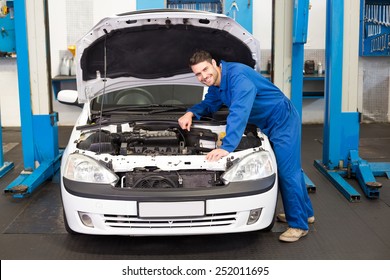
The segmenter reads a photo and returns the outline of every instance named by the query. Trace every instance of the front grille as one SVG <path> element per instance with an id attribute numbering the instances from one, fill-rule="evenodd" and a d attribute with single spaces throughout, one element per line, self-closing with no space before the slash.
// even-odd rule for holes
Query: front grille
<path id="1" fill-rule="evenodd" d="M 134 188 L 143 188 L 141 189 L 150 188 L 154 188 L 152 189 L 161 188 L 176 188 L 177 186 L 170 178 L 162 176 L 151 175 L 140 179 L 134 184 Z"/>
<path id="2" fill-rule="evenodd" d="M 156 228 L 160 229 L 165 228 L 185 228 L 214 227 L 229 226 L 235 224 L 237 217 L 237 212 L 232 212 L 230 213 L 215 214 L 211 214 L 201 217 L 182 218 L 164 219 L 141 219 L 136 216 L 114 215 L 104 215 L 104 221 L 107 226 L 115 228 L 147 228 L 149 229 Z"/>

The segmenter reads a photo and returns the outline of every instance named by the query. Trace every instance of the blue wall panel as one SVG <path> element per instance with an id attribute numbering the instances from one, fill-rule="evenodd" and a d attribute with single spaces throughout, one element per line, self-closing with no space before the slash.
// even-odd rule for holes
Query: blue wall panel
<path id="1" fill-rule="evenodd" d="M 234 19 L 239 23 L 248 31 L 253 34 L 253 1 L 243 0 L 227 0 L 223 2 L 225 2 L 224 13 L 225 14 Z"/>
<path id="2" fill-rule="evenodd" d="M 137 10 L 152 9 L 160 9 L 165 8 L 165 0 L 137 0 L 136 3 L 136 8 Z"/>
<path id="3" fill-rule="evenodd" d="M 7 6 L 9 9 L 9 13 L 4 17 L 0 17 L 0 52 L 7 53 L 14 53 L 16 50 L 15 29 L 14 16 L 13 5 L 13 1 L 7 1 Z"/>

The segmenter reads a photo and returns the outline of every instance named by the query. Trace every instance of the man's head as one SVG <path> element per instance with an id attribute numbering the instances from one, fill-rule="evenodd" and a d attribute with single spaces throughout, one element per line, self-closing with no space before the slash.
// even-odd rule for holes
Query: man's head
<path id="1" fill-rule="evenodd" d="M 214 59 L 212 58 L 211 54 L 203 50 L 194 52 L 190 59 L 189 64 L 192 70 L 195 74 L 199 81 L 207 86 L 219 86 L 221 77 L 221 70 Z"/>

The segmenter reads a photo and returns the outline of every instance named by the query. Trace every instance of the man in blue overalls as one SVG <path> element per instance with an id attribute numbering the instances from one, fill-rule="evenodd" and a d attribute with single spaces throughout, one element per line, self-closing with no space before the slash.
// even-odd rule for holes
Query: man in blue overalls
<path id="1" fill-rule="evenodd" d="M 222 105 L 226 105 L 229 109 L 226 128 L 226 135 L 220 148 L 215 149 L 207 154 L 206 159 L 210 161 L 216 161 L 234 151 L 242 138 L 247 123 L 255 124 L 269 137 L 274 150 L 278 166 L 279 186 L 281 193 L 285 214 L 276 215 L 279 221 L 288 223 L 289 227 L 284 233 L 280 235 L 279 240 L 287 242 L 295 242 L 308 233 L 308 223 L 314 223 L 314 212 L 307 192 L 301 165 L 301 142 L 300 135 L 301 123 L 299 115 L 288 98 L 272 83 L 249 66 L 239 63 L 221 61 L 219 66 L 207 51 L 197 51 L 190 59 L 190 67 L 200 82 L 209 87 L 204 100 L 200 103 L 190 108 L 178 121 L 180 128 L 190 130 L 193 116 L 199 119 L 202 115 L 206 115 L 217 111 Z"/>

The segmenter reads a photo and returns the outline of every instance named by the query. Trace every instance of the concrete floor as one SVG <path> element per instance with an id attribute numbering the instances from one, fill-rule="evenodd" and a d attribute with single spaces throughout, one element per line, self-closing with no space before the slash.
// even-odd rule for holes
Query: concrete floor
<path id="1" fill-rule="evenodd" d="M 289 244 L 278 242 L 278 237 L 286 226 L 277 222 L 271 232 L 257 232 L 204 236 L 148 237 L 99 236 L 68 235 L 64 229 L 58 182 L 56 177 L 40 186 L 29 198 L 17 199 L 3 193 L 0 196 L 0 259 L 5 260 L 62 260 L 77 259 L 150 260 L 154 259 L 175 260 L 232 260 L 390 260 L 390 180 L 384 177 L 377 177 L 377 180 L 383 183 L 378 200 L 366 198 L 355 180 L 348 180 L 362 196 L 360 202 L 350 203 L 313 165 L 314 160 L 322 159 L 322 125 L 303 125 L 302 151 L 303 167 L 306 173 L 316 186 L 316 193 L 309 193 L 315 210 L 316 223 L 310 226 L 310 234 L 298 242 Z M 359 152 L 361 157 L 371 162 L 390 162 L 390 124 L 363 124 L 361 127 Z M 0 179 L 0 185 L 2 190 L 18 176 L 23 168 L 20 128 L 3 128 L 4 160 L 15 163 L 14 169 Z M 70 131 L 70 127 L 60 127 L 59 145 L 63 147 L 67 142 Z M 283 211 L 279 199 L 278 211 Z"/>

